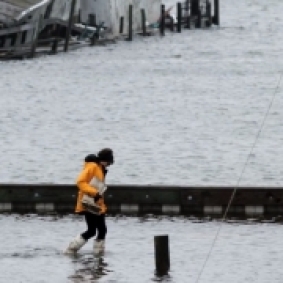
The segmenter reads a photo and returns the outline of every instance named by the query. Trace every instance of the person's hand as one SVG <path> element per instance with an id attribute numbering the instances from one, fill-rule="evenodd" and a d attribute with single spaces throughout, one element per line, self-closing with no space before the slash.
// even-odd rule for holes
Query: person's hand
<path id="1" fill-rule="evenodd" d="M 94 196 L 95 203 L 96 202 L 101 198 L 103 197 L 98 193 Z"/>

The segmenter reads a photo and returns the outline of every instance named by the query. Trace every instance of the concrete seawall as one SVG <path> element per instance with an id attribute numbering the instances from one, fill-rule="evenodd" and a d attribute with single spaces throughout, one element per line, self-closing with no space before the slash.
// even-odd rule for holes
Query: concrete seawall
<path id="1" fill-rule="evenodd" d="M 144 214 L 169 215 L 208 216 L 215 218 L 222 217 L 233 191 L 233 187 L 185 187 L 163 186 L 113 185 L 109 185 L 105 198 L 108 208 L 108 214 L 115 214 L 142 215 Z M 53 184 L 0 184 L 0 213 L 8 212 L 17 213 L 73 213 L 77 195 L 77 189 L 75 185 Z M 241 218 L 252 217 L 276 217 L 282 215 L 283 211 L 283 188 L 253 187 L 240 187 L 237 191 L 230 208 L 227 217 L 237 217 Z"/>

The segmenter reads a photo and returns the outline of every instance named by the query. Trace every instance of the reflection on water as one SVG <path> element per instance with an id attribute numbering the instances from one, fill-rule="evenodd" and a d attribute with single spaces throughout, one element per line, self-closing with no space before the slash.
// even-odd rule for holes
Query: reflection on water
<path id="1" fill-rule="evenodd" d="M 151 280 L 154 282 L 173 282 L 172 279 L 172 277 L 170 275 L 170 271 L 169 273 L 165 275 L 162 275 L 158 274 L 155 270 L 155 277 Z"/>
<path id="2" fill-rule="evenodd" d="M 112 271 L 108 268 L 108 264 L 105 260 L 103 255 L 96 256 L 91 254 L 78 254 L 74 256 L 73 257 L 72 263 L 74 267 L 74 273 L 68 277 L 69 281 L 74 283 L 83 282 L 97 282 L 98 279 L 106 275 Z"/>

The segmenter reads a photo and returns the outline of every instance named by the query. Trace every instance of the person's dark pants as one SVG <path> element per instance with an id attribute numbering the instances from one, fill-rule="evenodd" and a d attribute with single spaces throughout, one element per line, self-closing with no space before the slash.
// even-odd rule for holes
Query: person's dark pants
<path id="1" fill-rule="evenodd" d="M 87 230 L 83 233 L 80 235 L 86 240 L 88 240 L 96 235 L 96 229 L 98 232 L 98 234 L 96 239 L 100 240 L 104 240 L 107 232 L 107 229 L 105 221 L 105 214 L 100 215 L 96 215 L 88 212 L 84 212 L 85 219 L 87 226 Z"/>

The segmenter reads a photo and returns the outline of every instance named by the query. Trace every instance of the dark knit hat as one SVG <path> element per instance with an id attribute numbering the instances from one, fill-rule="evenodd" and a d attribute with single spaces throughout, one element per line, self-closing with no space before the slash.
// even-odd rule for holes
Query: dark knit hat
<path id="1" fill-rule="evenodd" d="M 111 163 L 109 164 L 112 164 L 114 163 L 114 158 L 112 149 L 108 148 L 103 148 L 105 149 L 100 150 L 97 155 L 99 161 Z"/>

